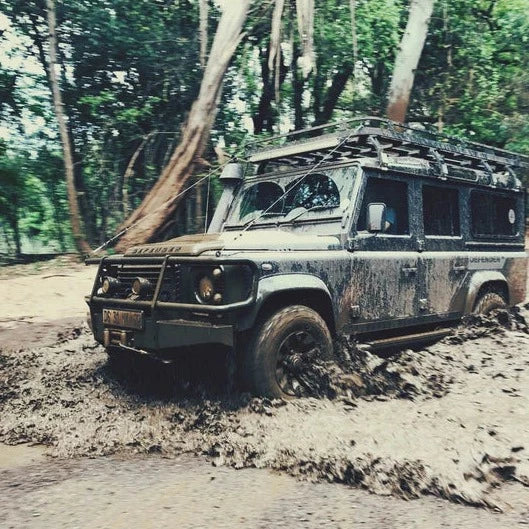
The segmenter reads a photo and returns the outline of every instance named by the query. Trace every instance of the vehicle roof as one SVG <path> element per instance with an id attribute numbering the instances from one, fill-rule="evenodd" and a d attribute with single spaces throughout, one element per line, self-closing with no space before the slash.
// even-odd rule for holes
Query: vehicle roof
<path id="1" fill-rule="evenodd" d="M 502 149 L 426 131 L 380 118 L 362 117 L 338 123 L 316 127 L 253 142 L 246 151 L 249 163 L 265 164 L 267 170 L 286 166 L 294 169 L 318 164 L 327 166 L 348 161 L 357 160 L 361 163 L 417 174 L 465 181 L 496 188 L 521 190 L 521 177 L 529 174 L 529 157 Z"/>

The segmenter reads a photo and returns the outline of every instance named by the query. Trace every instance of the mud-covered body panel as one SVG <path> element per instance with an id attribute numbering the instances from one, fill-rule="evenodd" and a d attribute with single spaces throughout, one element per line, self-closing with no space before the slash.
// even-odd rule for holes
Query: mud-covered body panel
<path id="1" fill-rule="evenodd" d="M 332 328 L 338 334 L 360 334 L 387 329 L 404 328 L 456 319 L 471 311 L 483 284 L 503 284 L 510 304 L 516 304 L 526 298 L 527 257 L 525 252 L 465 252 L 355 251 L 344 248 L 340 250 L 271 250 L 267 251 L 233 250 L 219 254 L 210 250 L 197 259 L 187 256 L 172 256 L 168 262 L 176 261 L 183 265 L 222 266 L 228 263 L 252 263 L 253 284 L 251 296 L 227 306 L 206 306 L 190 303 L 169 303 L 156 298 L 149 301 L 106 299 L 93 295 L 90 301 L 94 334 L 101 343 L 105 342 L 105 327 L 101 314 L 104 307 L 112 306 L 119 309 L 144 311 L 145 324 L 141 330 L 127 330 L 126 336 L 131 347 L 150 351 L 163 350 L 203 343 L 236 344 L 236 334 L 253 328 L 263 307 L 272 297 L 282 295 L 303 302 L 303 296 L 313 299 L 312 294 L 319 293 L 319 304 L 327 301 L 332 310 Z M 152 263 L 147 257 L 137 258 L 130 256 L 126 260 L 131 263 L 138 261 Z M 109 262 L 119 262 L 121 258 L 115 255 Z M 277 232 L 274 239 L 279 240 L 283 233 Z M 162 263 L 166 258 L 156 257 L 157 262 Z"/>
<path id="2" fill-rule="evenodd" d="M 290 304 L 305 304 L 318 311 L 335 334 L 362 334 L 399 328 L 404 334 L 408 328 L 453 321 L 472 311 L 481 293 L 494 289 L 512 306 L 526 298 L 527 257 L 524 248 L 525 194 L 511 167 L 516 161 L 510 154 L 473 145 L 476 151 L 461 146 L 452 148 L 445 142 L 436 144 L 385 131 L 385 154 L 380 143 L 359 136 L 333 161 L 320 166 L 328 145 L 320 138 L 314 140 L 314 148 L 322 151 L 309 168 L 307 154 L 283 159 L 284 147 L 276 149 L 273 160 L 259 154 L 259 166 L 246 180 L 233 182 L 221 198 L 212 229 L 206 234 L 184 236 L 163 243 L 145 244 L 130 249 L 125 256 L 112 256 L 102 266 L 89 301 L 96 338 L 104 342 L 105 327 L 117 331 L 102 322 L 101 311 L 106 305 L 125 310 L 144 310 L 144 328 L 127 332 L 127 338 L 149 351 L 206 342 L 236 345 L 239 334 L 249 331 L 269 312 Z M 102 279 L 109 271 L 128 280 L 135 274 L 119 268 L 136 266 L 139 277 L 151 273 L 152 291 L 144 301 L 131 293 L 129 282 L 118 295 L 100 295 Z M 287 199 L 309 176 L 320 177 L 321 200 L 304 202 L 317 187 Z M 384 206 L 384 225 L 374 231 L 367 224 L 367 207 L 372 203 Z M 211 299 L 199 299 L 199 279 L 220 267 L 222 282 L 210 277 Z M 159 272 L 141 269 L 140 263 L 158 262 Z M 263 187 L 244 202 L 244 193 L 265 183 Z M 269 210 L 282 200 L 285 213 Z M 339 188 L 326 185 L 335 173 Z M 267 196 L 274 198 L 260 205 L 253 202 Z M 371 149 L 372 158 L 360 157 Z M 332 143 L 341 146 L 339 135 Z M 327 202 L 334 191 L 336 201 Z M 481 204 L 491 205 L 480 212 Z M 106 266 L 116 262 L 117 269 Z M 462 157 L 468 162 L 462 169 Z"/>

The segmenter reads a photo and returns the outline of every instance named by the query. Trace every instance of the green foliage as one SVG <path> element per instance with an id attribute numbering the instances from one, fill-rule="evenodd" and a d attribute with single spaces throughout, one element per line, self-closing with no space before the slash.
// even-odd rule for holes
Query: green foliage
<path id="1" fill-rule="evenodd" d="M 529 78 L 529 0 L 507 0 L 468 2 L 464 0 L 446 0 L 437 4 L 437 13 L 433 20 L 429 39 L 419 69 L 412 108 L 419 118 L 431 120 L 446 132 L 502 147 L 517 148 L 528 154 L 523 125 L 529 111 L 529 99 L 527 89 Z"/>
<path id="2" fill-rule="evenodd" d="M 181 129 L 198 89 L 202 74 L 199 61 L 197 0 L 57 0 L 59 53 L 62 89 L 73 143 L 76 178 L 84 225 L 89 239 L 95 246 L 111 236 L 124 218 L 124 192 L 129 195 L 129 208 L 135 208 L 157 179 L 179 139 Z M 355 66 L 349 0 L 322 0 L 317 2 L 314 37 L 317 66 L 307 79 L 302 78 L 295 59 L 300 47 L 294 0 L 286 0 L 282 26 L 279 102 L 275 100 L 275 72 L 267 71 L 272 2 L 254 2 L 247 24 L 246 34 L 227 73 L 215 125 L 205 156 L 210 164 L 216 164 L 214 145 L 220 144 L 231 154 L 253 138 L 252 125 L 264 123 L 262 135 L 286 131 L 295 127 L 366 114 L 383 115 L 395 56 L 406 21 L 409 0 L 357 0 L 356 17 L 358 60 Z M 529 154 L 529 0 L 437 0 L 426 45 L 418 68 L 408 116 L 437 130 Z M 66 250 L 72 246 L 59 141 L 50 101 L 45 58 L 47 31 L 44 0 L 0 0 L 0 9 L 11 23 L 0 44 L 6 52 L 0 59 L 0 130 L 9 130 L 12 139 L 0 151 L 0 219 L 13 247 L 14 230 Z M 124 191 L 123 176 L 138 148 L 136 163 Z M 210 38 L 215 28 L 219 13 L 212 3 L 210 11 Z M 174 235 L 190 228 L 179 216 Z M 212 180 L 212 196 L 217 196 L 220 189 L 217 178 Z"/>
<path id="3" fill-rule="evenodd" d="M 62 161 L 60 157 L 44 149 L 40 151 L 35 159 L 29 159 L 10 153 L 3 146 L 0 150 L 0 222 L 5 242 L 19 253 L 24 250 L 22 246 L 22 238 L 37 239 L 44 245 L 64 252 L 72 249 L 70 229 L 68 220 L 65 184 L 62 175 Z"/>

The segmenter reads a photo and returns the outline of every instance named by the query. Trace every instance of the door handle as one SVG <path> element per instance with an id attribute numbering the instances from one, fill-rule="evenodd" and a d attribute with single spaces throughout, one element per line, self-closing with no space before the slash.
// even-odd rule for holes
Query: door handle
<path id="1" fill-rule="evenodd" d="M 408 276 L 411 275 L 415 274 L 418 270 L 418 268 L 417 267 L 409 266 L 403 266 L 402 269 L 401 269 L 404 274 Z"/>
<path id="2" fill-rule="evenodd" d="M 465 272 L 467 269 L 467 265 L 454 265 L 452 268 L 453 271 L 458 273 Z"/>

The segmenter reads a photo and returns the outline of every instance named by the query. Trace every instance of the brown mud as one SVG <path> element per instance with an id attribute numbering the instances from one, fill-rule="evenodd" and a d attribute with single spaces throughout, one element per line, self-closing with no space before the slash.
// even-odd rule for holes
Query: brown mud
<path id="1" fill-rule="evenodd" d="M 386 360 L 346 342 L 339 345 L 339 358 L 336 364 L 319 364 L 306 378 L 322 399 L 306 398 L 288 402 L 257 399 L 235 393 L 231 385 L 232 359 L 222 352 L 202 353 L 184 358 L 173 369 L 147 361 L 109 365 L 105 354 L 85 328 L 75 327 L 52 345 L 19 351 L 3 351 L 0 355 L 0 442 L 10 444 L 26 443 L 47 445 L 52 456 L 62 457 L 156 453 L 171 455 L 187 453 L 206 455 L 215 465 L 277 469 L 303 478 L 351 484 L 379 494 L 410 498 L 433 495 L 462 503 L 504 510 L 529 511 L 529 328 L 529 306 L 497 313 L 493 318 L 470 318 L 448 338 L 420 351 L 403 351 Z"/>

